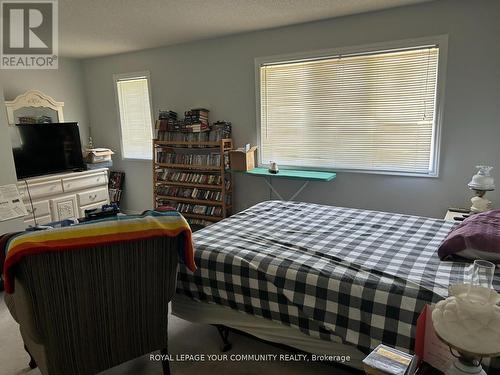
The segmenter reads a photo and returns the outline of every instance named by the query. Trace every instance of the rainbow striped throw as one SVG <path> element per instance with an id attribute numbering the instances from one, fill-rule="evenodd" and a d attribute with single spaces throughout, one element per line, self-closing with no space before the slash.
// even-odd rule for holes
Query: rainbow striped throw
<path id="1" fill-rule="evenodd" d="M 185 246 L 179 250 L 180 261 L 186 265 L 193 273 L 196 269 L 192 239 L 192 233 L 189 225 L 182 215 L 172 209 L 171 211 L 146 211 L 140 215 L 129 215 L 119 216 L 78 224 L 72 226 L 56 229 L 50 229 L 39 231 L 23 232 L 13 236 L 5 243 L 4 284 L 6 293 L 13 293 L 14 289 L 13 276 L 9 270 L 24 257 L 30 255 L 56 251 L 66 251 L 130 241 L 166 236 L 171 237 L 184 233 Z"/>

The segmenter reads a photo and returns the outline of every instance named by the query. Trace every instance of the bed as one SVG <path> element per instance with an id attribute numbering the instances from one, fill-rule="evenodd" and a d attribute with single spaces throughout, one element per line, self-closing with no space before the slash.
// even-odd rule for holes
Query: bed
<path id="1" fill-rule="evenodd" d="M 172 310 L 175 315 L 198 323 L 223 324 L 273 342 L 277 342 L 312 353 L 327 354 L 343 354 L 351 356 L 350 366 L 360 368 L 363 356 L 381 342 L 407 352 L 413 351 L 416 320 L 426 303 L 434 303 L 448 296 L 448 285 L 463 282 L 469 270 L 468 263 L 441 261 L 437 255 L 438 246 L 456 224 L 450 221 L 400 214 L 320 205 L 300 202 L 266 201 L 195 233 L 195 259 L 199 269 L 193 273 L 181 267 Z M 497 269 L 494 281 L 495 290 L 500 290 L 500 274 Z"/>

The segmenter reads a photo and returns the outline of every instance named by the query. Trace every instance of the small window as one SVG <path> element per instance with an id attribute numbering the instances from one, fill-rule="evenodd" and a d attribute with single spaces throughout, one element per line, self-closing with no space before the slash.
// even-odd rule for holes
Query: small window
<path id="1" fill-rule="evenodd" d="M 396 47 L 359 50 L 355 52 L 319 55 L 315 54 L 291 58 L 282 57 L 257 59 L 258 79 L 260 85 L 258 89 L 260 117 L 258 132 L 260 141 L 260 162 L 265 165 L 271 160 L 282 166 L 397 174 L 437 176 L 439 136 L 438 95 L 438 79 L 442 45 L 436 43 L 420 45 L 404 45 Z"/>
<path id="2" fill-rule="evenodd" d="M 121 137 L 121 146 L 122 158 L 127 159 L 143 159 L 148 160 L 152 159 L 152 117 L 149 86 L 149 74 L 145 73 L 137 73 L 139 74 L 117 75 L 114 76 L 116 87 L 117 99 L 119 110 Z"/>

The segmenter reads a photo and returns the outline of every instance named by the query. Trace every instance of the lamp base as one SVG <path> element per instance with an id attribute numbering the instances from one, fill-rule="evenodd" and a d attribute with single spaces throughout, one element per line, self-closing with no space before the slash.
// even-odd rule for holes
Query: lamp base
<path id="1" fill-rule="evenodd" d="M 482 195 L 477 195 L 472 198 L 471 199 L 472 207 L 471 205 L 470 211 L 473 213 L 478 213 L 486 211 L 491 209 L 492 202 L 484 197 L 484 195 L 485 191 L 482 191 Z"/>
<path id="2" fill-rule="evenodd" d="M 453 362 L 450 367 L 445 373 L 445 375 L 486 375 L 486 373 L 481 366 L 471 362 L 465 361 L 460 358 L 456 358 Z"/>

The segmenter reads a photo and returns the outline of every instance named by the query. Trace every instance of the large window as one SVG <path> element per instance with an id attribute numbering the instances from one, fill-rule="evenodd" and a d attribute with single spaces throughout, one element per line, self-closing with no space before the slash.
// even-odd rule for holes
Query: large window
<path id="1" fill-rule="evenodd" d="M 439 134 L 438 95 L 440 49 L 445 48 L 436 43 L 417 46 L 379 49 L 332 55 L 311 55 L 293 58 L 265 58 L 256 60 L 260 85 L 258 89 L 258 103 L 260 111 L 259 137 L 260 141 L 260 163 L 265 164 L 272 160 L 282 166 L 408 174 L 431 176 L 437 175 Z"/>
<path id="2" fill-rule="evenodd" d="M 134 73 L 136 74 L 114 75 L 115 80 L 118 106 L 119 111 L 121 135 L 122 157 L 128 159 L 152 159 L 152 121 L 150 97 L 149 86 L 149 75 L 146 73 Z"/>

